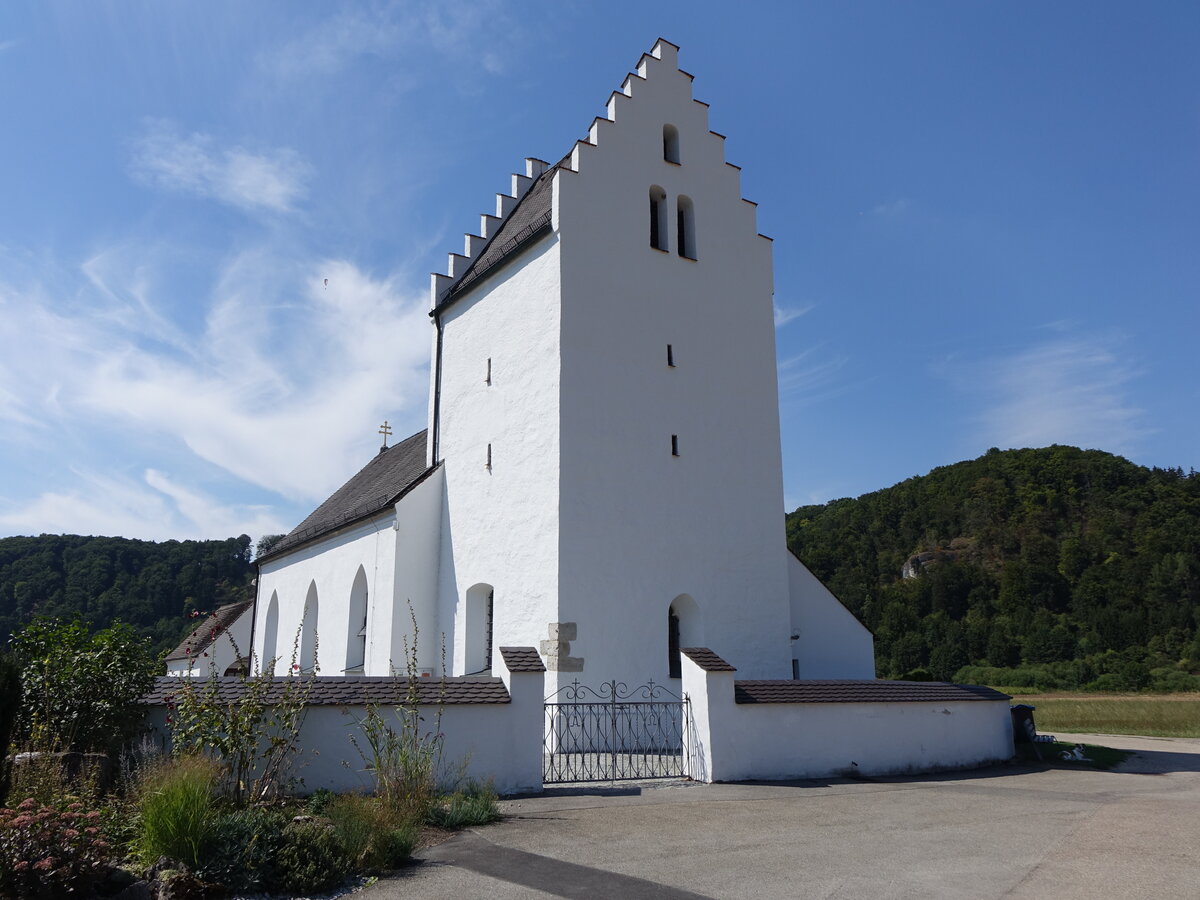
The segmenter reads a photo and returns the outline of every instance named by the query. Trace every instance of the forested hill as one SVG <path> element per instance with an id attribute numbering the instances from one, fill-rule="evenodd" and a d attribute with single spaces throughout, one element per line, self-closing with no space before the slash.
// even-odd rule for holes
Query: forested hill
<path id="1" fill-rule="evenodd" d="M 87 537 L 72 535 L 43 535 L 36 537 L 0 538 L 0 644 L 6 644 L 10 635 L 38 614 L 66 618 L 79 616 L 93 628 L 107 627 L 115 618 L 131 624 L 154 639 L 157 649 L 172 648 L 195 623 L 187 618 L 191 610 L 210 611 L 220 605 L 245 598 L 253 577 L 251 541 L 247 535 L 223 540 L 153 542 L 113 537 Z"/>
<path id="2" fill-rule="evenodd" d="M 1184 673 L 1200 671 L 1200 473 L 1146 468 L 1105 452 L 1056 445 L 1042 449 L 995 451 L 860 497 L 800 508 L 786 517 L 789 546 L 875 634 L 879 677 L 897 677 L 923 667 L 938 679 L 961 678 L 1013 685 L 1112 688 L 1200 686 Z M 966 665 L 1002 667 L 1005 672 L 959 671 Z"/>

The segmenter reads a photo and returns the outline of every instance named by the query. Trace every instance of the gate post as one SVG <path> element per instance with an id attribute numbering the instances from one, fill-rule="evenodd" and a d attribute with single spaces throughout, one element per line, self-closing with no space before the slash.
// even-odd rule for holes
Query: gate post
<path id="1" fill-rule="evenodd" d="M 733 723 L 728 720 L 734 708 L 734 687 L 733 680 L 736 669 L 707 648 L 685 648 L 680 650 L 683 688 L 687 701 L 685 711 L 689 714 L 684 724 L 685 732 L 686 772 L 694 781 L 711 782 L 721 779 L 728 764 L 728 755 L 725 751 L 725 744 L 730 738 Z"/>
<path id="2" fill-rule="evenodd" d="M 519 791 L 540 792 L 544 789 L 542 757 L 544 729 L 544 679 L 545 667 L 537 651 L 530 647 L 499 647 L 501 663 L 499 674 L 509 692 L 511 702 L 508 711 L 510 717 L 509 738 L 511 742 L 511 778 Z"/>

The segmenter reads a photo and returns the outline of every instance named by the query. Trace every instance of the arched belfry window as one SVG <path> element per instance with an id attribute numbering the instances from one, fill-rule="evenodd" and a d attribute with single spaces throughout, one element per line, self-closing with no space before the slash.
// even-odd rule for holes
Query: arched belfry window
<path id="1" fill-rule="evenodd" d="M 677 128 L 669 124 L 663 125 L 663 156 L 665 161 L 677 164 L 681 164 L 680 152 L 679 133 Z"/>
<path id="2" fill-rule="evenodd" d="M 677 199 L 677 247 L 679 256 L 691 259 L 697 259 L 694 206 L 690 198 L 681 194 Z"/>
<path id="3" fill-rule="evenodd" d="M 667 201 L 665 190 L 658 186 L 651 186 L 649 190 L 650 222 L 650 246 L 656 249 L 667 251 L 669 249 L 667 241 L 668 230 Z"/>

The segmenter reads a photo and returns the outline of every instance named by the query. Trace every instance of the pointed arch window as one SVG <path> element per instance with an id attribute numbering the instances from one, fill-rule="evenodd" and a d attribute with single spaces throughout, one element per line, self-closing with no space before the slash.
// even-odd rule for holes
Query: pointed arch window
<path id="1" fill-rule="evenodd" d="M 677 128 L 670 124 L 663 125 L 663 156 L 665 161 L 676 164 L 681 164 L 679 133 Z"/>
<path id="2" fill-rule="evenodd" d="M 651 186 L 649 190 L 650 234 L 650 247 L 668 252 L 668 228 L 667 197 L 664 189 L 658 186 Z"/>

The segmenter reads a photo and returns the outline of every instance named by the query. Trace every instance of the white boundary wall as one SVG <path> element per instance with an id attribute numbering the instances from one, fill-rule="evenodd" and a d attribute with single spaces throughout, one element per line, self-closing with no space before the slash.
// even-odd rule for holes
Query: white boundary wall
<path id="1" fill-rule="evenodd" d="M 1014 752 L 1009 702 L 984 700 L 948 702 L 737 704 L 734 698 L 734 672 L 707 672 L 685 655 L 682 659 L 684 689 L 690 700 L 691 718 L 687 743 L 689 774 L 697 781 L 783 780 L 855 774 L 870 775 L 904 774 L 981 766 L 1011 758 Z"/>
<path id="2" fill-rule="evenodd" d="M 542 785 L 543 673 L 509 673 L 497 653 L 498 669 L 511 697 L 511 703 L 443 704 L 440 728 L 444 736 L 442 773 L 452 779 L 460 776 L 483 781 L 490 780 L 500 794 L 541 792 Z M 303 781 L 294 792 L 304 796 L 321 787 L 336 792 L 372 792 L 374 779 L 350 739 L 353 735 L 362 747 L 366 746 L 357 723 L 366 715 L 365 705 L 309 705 L 299 735 L 298 744 L 302 749 L 292 766 L 291 775 Z M 147 719 L 153 735 L 166 745 L 169 741 L 165 707 L 150 707 Z M 422 706 L 422 731 L 432 732 L 437 725 L 437 706 Z M 390 709 L 381 709 L 385 716 L 394 715 Z"/>

